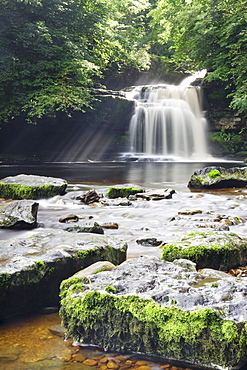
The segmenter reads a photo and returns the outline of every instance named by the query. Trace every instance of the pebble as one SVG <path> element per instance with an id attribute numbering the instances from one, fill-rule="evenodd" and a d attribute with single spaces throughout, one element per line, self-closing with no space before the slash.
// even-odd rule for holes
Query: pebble
<path id="1" fill-rule="evenodd" d="M 93 366 L 97 365 L 97 361 L 96 361 L 92 359 L 87 359 L 84 361 L 83 362 L 84 365 Z"/>
<path id="2" fill-rule="evenodd" d="M 74 361 L 79 362 L 83 362 L 87 359 L 86 358 L 83 354 L 79 353 L 77 353 L 72 356 Z"/>
<path id="3" fill-rule="evenodd" d="M 149 362 L 148 361 L 140 360 L 141 361 L 137 361 L 136 364 L 137 366 L 141 366 L 149 364 Z"/>
<path id="4" fill-rule="evenodd" d="M 115 361 L 111 360 L 107 363 L 107 368 L 110 369 L 118 369 L 119 367 L 119 366 Z"/>
<path id="5" fill-rule="evenodd" d="M 110 360 L 106 357 L 102 357 L 104 358 L 101 358 L 99 362 L 102 363 L 106 363 Z"/>
<path id="6" fill-rule="evenodd" d="M 188 368 L 177 367 L 170 364 L 163 364 L 159 363 L 151 362 L 147 360 L 139 360 L 133 357 L 129 358 L 128 356 L 110 353 L 105 354 L 101 352 L 93 357 L 87 358 L 88 352 L 84 353 L 82 349 L 77 349 L 78 352 L 73 354 L 70 361 L 75 362 L 82 363 L 85 365 L 94 367 L 100 370 L 133 370 L 131 369 L 140 370 L 150 370 L 154 369 L 171 370 L 192 370 Z"/>
<path id="7" fill-rule="evenodd" d="M 114 222 L 108 222 L 110 223 L 105 223 L 101 224 L 101 227 L 107 229 L 118 229 L 119 226 L 118 223 Z"/>

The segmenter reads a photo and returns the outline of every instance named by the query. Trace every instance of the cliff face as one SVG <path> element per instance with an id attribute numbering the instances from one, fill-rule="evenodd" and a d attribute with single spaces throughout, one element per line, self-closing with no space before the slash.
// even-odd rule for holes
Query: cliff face
<path id="1" fill-rule="evenodd" d="M 204 99 L 203 100 L 203 109 L 205 110 L 208 123 L 210 152 L 216 156 L 228 156 L 231 158 L 245 158 L 247 155 L 247 123 L 244 114 L 242 114 L 229 108 L 230 102 L 228 95 L 231 91 L 227 91 L 222 83 L 214 81 L 209 83 L 203 81 L 202 83 Z"/>

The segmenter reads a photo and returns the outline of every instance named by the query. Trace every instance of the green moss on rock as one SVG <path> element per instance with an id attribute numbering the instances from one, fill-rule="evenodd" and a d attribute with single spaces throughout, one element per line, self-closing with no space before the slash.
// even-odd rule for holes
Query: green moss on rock
<path id="1" fill-rule="evenodd" d="M 247 338 L 246 323 L 238 324 L 228 320 L 223 320 L 212 309 L 202 309 L 191 311 L 184 311 L 175 307 L 163 307 L 150 299 L 145 299 L 135 296 L 123 296 L 119 297 L 111 294 L 105 294 L 96 291 L 73 296 L 69 294 L 65 294 L 62 300 L 62 307 L 60 314 L 68 335 L 82 343 L 92 343 L 107 350 L 139 352 L 156 355 L 165 358 L 177 359 L 184 362 L 192 362 L 197 365 L 216 366 L 230 368 L 239 363 L 246 352 Z"/>
<path id="2" fill-rule="evenodd" d="M 240 168 L 238 167 L 229 168 L 227 169 L 223 167 L 205 167 L 205 168 L 195 171 L 191 177 L 188 183 L 188 187 L 192 189 L 224 188 L 238 187 L 239 188 L 247 186 L 247 167 Z"/>
<path id="3" fill-rule="evenodd" d="M 143 189 L 139 188 L 127 187 L 110 187 L 106 193 L 106 197 L 111 198 L 111 199 L 120 197 L 125 198 L 126 198 L 130 195 L 132 195 L 143 192 Z"/>
<path id="4" fill-rule="evenodd" d="M 217 177 L 221 175 L 219 174 L 221 174 L 219 170 L 211 170 L 208 174 L 208 176 L 212 179 L 216 178 Z"/>
<path id="5" fill-rule="evenodd" d="M 177 242 L 163 246 L 162 259 L 170 262 L 180 258 L 188 259 L 196 263 L 198 269 L 209 267 L 210 268 L 227 271 L 230 269 L 247 263 L 247 239 L 243 239 L 234 233 L 214 232 L 199 232 L 197 233 L 190 233 L 185 236 L 178 242 Z"/>
<path id="6" fill-rule="evenodd" d="M 116 288 L 115 288 L 111 286 L 107 286 L 106 288 L 105 286 L 105 290 L 107 293 L 114 294 L 116 293 Z"/>
<path id="7" fill-rule="evenodd" d="M 4 178 L 0 180 L 0 197 L 7 199 L 38 199 L 52 197 L 56 195 L 64 195 L 67 187 L 67 181 L 63 179 L 43 176 L 34 175 L 30 175 L 20 174 L 21 175 L 12 176 Z"/>
<path id="8" fill-rule="evenodd" d="M 36 186 L 34 187 L 25 185 L 17 184 L 7 184 L 0 182 L 0 197 L 1 197 L 5 199 L 14 199 L 18 200 L 23 199 L 38 199 L 52 197 L 61 193 L 57 186 L 51 185 Z"/>

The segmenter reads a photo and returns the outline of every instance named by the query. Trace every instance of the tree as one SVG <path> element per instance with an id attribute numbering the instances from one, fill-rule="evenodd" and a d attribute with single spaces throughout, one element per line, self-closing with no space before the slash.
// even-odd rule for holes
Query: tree
<path id="1" fill-rule="evenodd" d="M 158 43 L 163 44 L 171 43 L 172 58 L 182 70 L 204 69 L 208 69 L 207 81 L 218 80 L 223 81 L 226 89 L 230 91 L 231 103 L 231 107 L 242 112 L 247 112 L 247 8 L 244 0 L 171 0 L 159 0 L 156 7 L 151 13 L 153 26 L 156 30 L 156 39 Z"/>
<path id="2" fill-rule="evenodd" d="M 65 111 L 69 116 L 73 110 L 82 110 L 90 106 L 93 99 L 92 93 L 94 88 L 96 78 L 100 77 L 103 71 L 114 63 L 120 68 L 124 65 L 130 65 L 136 68 L 144 68 L 148 66 L 148 56 L 145 45 L 141 42 L 144 31 L 143 15 L 149 4 L 146 0 L 116 0 L 113 4 L 112 0 L 2 0 L 0 20 L 1 24 L 0 37 L 0 120 L 7 121 L 23 112 L 31 122 L 45 115 L 55 115 L 58 110 Z"/>

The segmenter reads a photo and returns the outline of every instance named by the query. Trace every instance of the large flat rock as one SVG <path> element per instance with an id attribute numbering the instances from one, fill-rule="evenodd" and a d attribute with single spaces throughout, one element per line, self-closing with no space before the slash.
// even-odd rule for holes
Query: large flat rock
<path id="1" fill-rule="evenodd" d="M 32 311 L 36 310 L 42 307 L 55 305 L 59 303 L 59 286 L 62 281 L 78 271 L 90 265 L 95 262 L 105 260 L 109 261 L 116 265 L 122 263 L 126 258 L 127 243 L 112 237 L 107 237 L 103 235 L 84 233 L 75 234 L 60 230 L 56 230 L 46 229 L 48 230 L 30 233 L 29 237 L 6 240 L 0 240 L 0 319 L 10 316 Z"/>
<path id="2" fill-rule="evenodd" d="M 64 195 L 67 187 L 67 181 L 63 179 L 57 178 L 34 175 L 30 175 L 20 174 L 21 175 L 7 177 L 0 180 L 0 198 L 11 199 L 36 199 L 47 198 L 52 197 L 56 195 Z"/>
<path id="3" fill-rule="evenodd" d="M 94 344 L 106 350 L 138 352 L 157 356 L 180 363 L 216 369 L 237 369 L 247 361 L 247 302 L 246 298 L 247 290 L 247 278 L 237 279 L 225 273 L 208 269 L 197 272 L 190 261 L 179 260 L 174 263 L 163 261 L 157 258 L 144 256 L 136 259 L 128 260 L 113 270 L 87 276 L 80 279 L 71 278 L 64 281 L 61 285 L 62 306 L 60 312 L 67 335 L 71 336 L 81 344 Z"/>
<path id="4" fill-rule="evenodd" d="M 206 268 L 211 268 L 219 270 L 227 271 L 232 268 L 240 266 L 245 266 L 247 263 L 247 239 L 241 237 L 234 233 L 228 232 L 207 231 L 205 232 L 192 232 L 182 237 L 180 241 L 168 244 L 163 247 L 162 258 L 167 261 L 172 261 L 178 258 L 185 258 L 190 260 L 197 264 L 197 269 Z"/>

